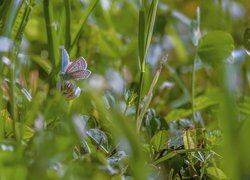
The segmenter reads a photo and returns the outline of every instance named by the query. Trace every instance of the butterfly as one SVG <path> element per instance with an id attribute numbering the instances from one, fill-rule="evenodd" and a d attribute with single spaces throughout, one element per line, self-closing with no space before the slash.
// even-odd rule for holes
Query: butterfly
<path id="1" fill-rule="evenodd" d="M 82 57 L 81 57 L 76 60 L 72 62 L 69 61 L 69 56 L 65 48 L 62 48 L 62 70 L 60 75 L 62 80 L 57 85 L 57 87 L 64 97 L 68 100 L 70 100 L 80 96 L 81 90 L 76 84 L 71 81 L 72 80 L 76 80 L 88 78 L 91 73 L 91 71 L 87 69 L 87 64 L 84 58 Z"/>
<path id="2" fill-rule="evenodd" d="M 80 57 L 74 61 L 72 62 L 69 61 L 69 56 L 66 50 L 62 46 L 62 68 L 61 77 L 63 81 L 68 80 L 75 80 L 84 79 L 88 78 L 91 73 L 91 71 L 87 69 L 87 64 L 86 60 L 82 57 Z"/>

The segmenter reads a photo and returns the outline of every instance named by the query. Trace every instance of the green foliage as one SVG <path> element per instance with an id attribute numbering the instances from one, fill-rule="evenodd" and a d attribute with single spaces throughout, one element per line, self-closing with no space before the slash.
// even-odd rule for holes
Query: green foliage
<path id="1" fill-rule="evenodd" d="M 195 98 L 194 110 L 196 111 L 200 111 L 206 109 L 211 106 L 214 106 L 219 104 L 221 100 L 221 96 L 218 90 L 215 89 L 211 89 L 210 91 L 203 94 Z M 191 109 L 175 109 L 170 112 L 169 113 L 165 118 L 165 120 L 169 122 L 170 121 L 178 120 L 182 118 L 186 118 L 190 116 L 192 113 Z"/>
<path id="2" fill-rule="evenodd" d="M 224 173 L 221 169 L 214 167 L 208 167 L 206 171 L 207 171 L 207 174 L 210 178 L 215 179 L 227 179 L 226 175 Z"/>
<path id="3" fill-rule="evenodd" d="M 230 57 L 232 52 L 234 48 L 234 43 L 233 39 L 230 34 L 220 31 L 213 31 L 215 32 L 210 32 L 207 34 L 202 38 L 201 39 L 197 50 L 200 57 L 202 61 L 209 64 L 214 65 L 220 64 L 225 59 Z"/>
<path id="4" fill-rule="evenodd" d="M 165 145 L 166 147 L 166 143 L 168 140 L 168 132 L 164 130 L 162 131 L 160 131 L 153 136 L 151 140 L 151 143 L 155 149 L 155 151 L 159 152 Z"/>
<path id="5" fill-rule="evenodd" d="M 0 113 L 1 119 L 1 137 L 2 141 L 6 136 L 7 138 L 13 136 L 13 131 L 12 124 L 13 126 L 13 121 L 9 116 L 8 112 L 4 110 L 3 109 Z M 18 129 L 18 132 L 21 133 L 22 137 L 22 139 L 30 139 L 34 134 L 34 130 L 28 126 L 24 124 L 18 122 L 18 123 L 14 125 L 16 125 L 16 129 Z"/>
<path id="6" fill-rule="evenodd" d="M 0 4 L 0 179 L 213 179 L 249 179 L 250 160 L 248 139 L 249 135 L 250 98 L 249 91 L 249 29 L 247 26 L 247 1 L 222 2 L 153 0 L 132 1 L 118 0 L 94 0 L 78 1 L 68 0 L 14 1 L 2 0 Z M 57 87 L 62 80 L 60 79 L 62 58 L 60 54 L 62 45 L 68 51 L 71 62 L 80 57 L 84 57 L 92 73 L 89 78 L 71 81 L 81 92 L 80 96 L 71 100 L 65 100 L 63 93 L 74 93 L 76 88 L 64 90 Z"/>

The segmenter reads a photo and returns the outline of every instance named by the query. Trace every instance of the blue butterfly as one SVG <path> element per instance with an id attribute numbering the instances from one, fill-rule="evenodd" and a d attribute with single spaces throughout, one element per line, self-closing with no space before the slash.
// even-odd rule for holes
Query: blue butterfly
<path id="1" fill-rule="evenodd" d="M 88 78 L 91 73 L 91 71 L 87 69 L 87 64 L 86 60 L 82 57 L 80 57 L 74 61 L 72 62 L 69 61 L 69 56 L 65 48 L 62 48 L 62 69 L 61 76 L 63 80 L 73 80 L 84 79 Z"/>
<path id="2" fill-rule="evenodd" d="M 64 97 L 69 100 L 73 99 L 79 96 L 81 92 L 81 89 L 74 84 L 71 80 L 75 80 L 84 79 L 88 78 L 91 73 L 91 71 L 87 69 L 87 64 L 84 58 L 82 57 L 78 58 L 78 59 L 72 62 L 70 62 L 68 53 L 67 52 L 63 46 L 62 49 L 62 69 L 61 74 L 62 82 L 58 83 L 57 86 L 57 87 Z"/>

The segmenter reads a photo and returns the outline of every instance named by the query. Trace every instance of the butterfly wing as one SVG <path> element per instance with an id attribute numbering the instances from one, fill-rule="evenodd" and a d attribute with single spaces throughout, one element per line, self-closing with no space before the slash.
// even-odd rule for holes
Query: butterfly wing
<path id="1" fill-rule="evenodd" d="M 65 81 L 58 83 L 57 86 L 59 90 L 66 99 L 69 100 L 73 99 L 79 96 L 81 92 L 80 88 L 78 87 L 70 81 Z"/>
<path id="2" fill-rule="evenodd" d="M 65 74 L 67 68 L 70 63 L 69 58 L 69 56 L 65 48 L 63 46 L 62 49 L 62 74 Z"/>
<path id="3" fill-rule="evenodd" d="M 73 62 L 67 67 L 66 72 L 67 74 L 71 75 L 71 73 L 80 71 L 88 69 L 87 68 L 87 64 L 84 58 L 82 57 L 79 58 Z"/>
<path id="4" fill-rule="evenodd" d="M 76 80 L 80 79 L 84 79 L 88 78 L 91 73 L 91 71 L 86 69 L 87 70 L 81 70 L 72 72 L 68 75 L 71 75 L 69 76 Z"/>

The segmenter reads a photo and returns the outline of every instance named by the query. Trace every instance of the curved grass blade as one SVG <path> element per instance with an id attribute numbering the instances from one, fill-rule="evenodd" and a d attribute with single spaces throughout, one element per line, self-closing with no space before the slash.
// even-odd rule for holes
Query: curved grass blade
<path id="1" fill-rule="evenodd" d="M 64 0 L 65 10 L 65 17 L 66 21 L 65 28 L 65 48 L 69 51 L 70 51 L 71 39 L 71 1 L 69 0 Z"/>
<path id="2" fill-rule="evenodd" d="M 79 24 L 77 28 L 77 30 L 75 34 L 74 33 L 73 41 L 71 45 L 71 49 L 73 47 L 80 36 L 81 32 L 88 17 L 94 9 L 96 7 L 98 0 L 95 0 L 91 1 L 91 2 L 85 11 Z"/>

